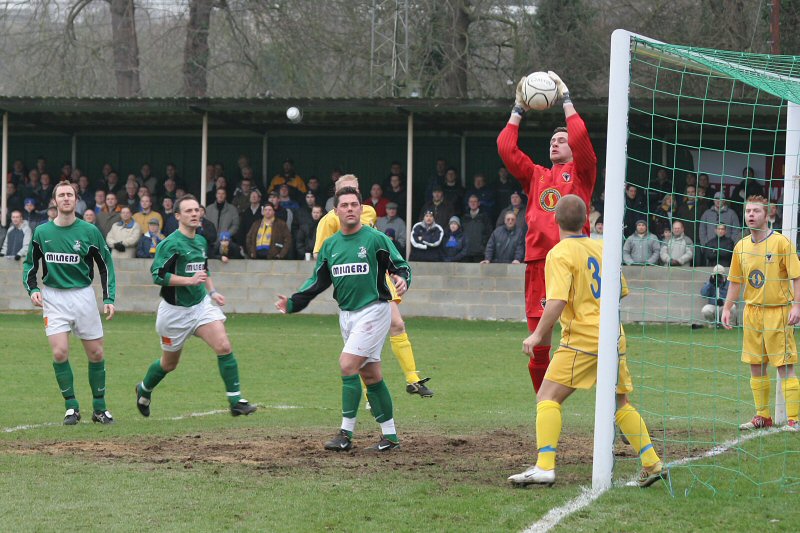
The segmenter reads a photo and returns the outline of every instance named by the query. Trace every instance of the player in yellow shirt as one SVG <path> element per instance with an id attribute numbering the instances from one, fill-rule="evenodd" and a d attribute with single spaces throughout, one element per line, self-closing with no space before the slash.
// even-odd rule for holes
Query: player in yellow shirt
<path id="1" fill-rule="evenodd" d="M 777 372 L 784 381 L 784 395 L 788 420 L 787 429 L 799 432 L 798 416 L 800 409 L 800 388 L 794 367 L 799 359 L 792 328 L 800 322 L 800 303 L 794 301 L 800 293 L 800 263 L 795 246 L 788 238 L 769 229 L 767 221 L 767 200 L 760 196 L 750 196 L 745 206 L 745 222 L 752 233 L 735 244 L 728 278 L 730 283 L 721 318 L 724 328 L 731 329 L 731 310 L 744 284 L 743 345 L 741 360 L 750 365 L 751 375 L 750 383 L 757 413 L 751 421 L 740 425 L 741 430 L 751 430 L 773 426 L 769 408 L 770 382 L 767 372 L 767 363 L 777 368 Z"/>
<path id="2" fill-rule="evenodd" d="M 596 383 L 599 328 L 602 260 L 602 241 L 589 239 L 583 232 L 587 210 L 585 202 L 578 195 L 564 195 L 556 205 L 555 216 L 561 239 L 547 254 L 545 264 L 546 304 L 537 328 L 523 343 L 523 351 L 530 356 L 536 346 L 549 343 L 553 326 L 559 317 L 562 330 L 560 344 L 553 356 L 538 393 L 536 428 L 538 455 L 536 465 L 522 473 L 510 476 L 508 480 L 517 485 L 541 484 L 552 485 L 555 481 L 555 459 L 562 426 L 562 403 L 577 389 L 589 389 Z M 628 401 L 628 395 L 633 389 L 626 361 L 626 342 L 624 332 L 620 326 L 618 379 L 616 393 L 617 408 L 615 421 L 639 456 L 643 467 L 636 481 L 640 487 L 647 487 L 659 480 L 667 477 L 667 472 L 654 449 L 645 423 L 637 411 Z M 627 294 L 627 288 L 623 277 L 623 296 Z"/>
<path id="3" fill-rule="evenodd" d="M 417 370 L 412 347 L 406 331 L 404 322 L 398 306 L 402 299 L 393 288 L 393 283 L 388 283 L 393 298 L 390 304 L 391 310 L 390 343 L 392 350 L 404 373 L 407 384 L 406 391 L 410 394 L 417 394 L 425 398 L 433 396 L 434 392 L 425 385 L 431 378 L 421 378 Z M 340 221 L 334 210 L 330 211 L 319 220 L 314 247 L 314 257 L 316 258 L 325 240 L 340 230 Z M 372 206 L 364 204 L 361 219 L 362 224 L 374 227 L 377 220 L 377 213 Z M 344 186 L 358 188 L 358 178 L 354 175 L 348 174 L 340 177 L 337 181 L 335 187 L 337 191 Z"/>

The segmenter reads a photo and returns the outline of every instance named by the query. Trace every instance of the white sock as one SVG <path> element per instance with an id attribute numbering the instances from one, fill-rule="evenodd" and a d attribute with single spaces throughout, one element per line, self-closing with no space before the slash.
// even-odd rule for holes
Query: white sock
<path id="1" fill-rule="evenodd" d="M 381 423 L 380 424 L 383 435 L 396 435 L 395 423 L 393 418 L 389 420 Z"/>
<path id="2" fill-rule="evenodd" d="M 356 418 L 349 418 L 343 417 L 342 420 L 341 429 L 348 431 L 352 433 L 353 433 L 356 425 Z"/>

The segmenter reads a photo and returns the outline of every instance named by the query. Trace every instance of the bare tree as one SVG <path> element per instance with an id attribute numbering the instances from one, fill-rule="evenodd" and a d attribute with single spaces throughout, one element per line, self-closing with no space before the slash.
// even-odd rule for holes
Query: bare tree
<path id="1" fill-rule="evenodd" d="M 213 6 L 213 0 L 193 0 L 190 5 L 189 18 L 187 26 L 183 68 L 184 92 L 185 96 L 206 96 L 207 90 L 207 73 L 209 58 L 209 32 L 211 21 L 211 14 Z"/>

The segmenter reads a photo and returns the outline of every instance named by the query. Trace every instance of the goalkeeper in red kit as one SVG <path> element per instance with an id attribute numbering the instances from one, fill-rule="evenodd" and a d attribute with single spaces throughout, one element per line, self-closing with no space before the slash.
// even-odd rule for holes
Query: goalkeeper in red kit
<path id="1" fill-rule="evenodd" d="M 560 198 L 569 194 L 578 195 L 588 207 L 596 181 L 597 173 L 597 159 L 584 122 L 572 104 L 567 87 L 558 75 L 551 71 L 547 73 L 555 83 L 566 119 L 566 127 L 556 128 L 550 140 L 549 154 L 552 165 L 549 169 L 536 163 L 518 147 L 519 126 L 526 111 L 530 110 L 521 93 L 524 77 L 517 86 L 515 103 L 507 124 L 500 134 L 497 140 L 499 154 L 509 172 L 518 180 L 528 197 L 526 213 L 527 231 L 525 260 L 526 264 L 525 285 L 526 316 L 530 333 L 535 331 L 543 312 L 546 298 L 544 265 L 547 253 L 559 242 L 559 230 L 553 213 Z M 549 363 L 550 348 L 549 344 L 535 347 L 528 366 L 535 391 L 539 390 Z M 587 217 L 584 233 L 588 235 L 590 230 Z"/>

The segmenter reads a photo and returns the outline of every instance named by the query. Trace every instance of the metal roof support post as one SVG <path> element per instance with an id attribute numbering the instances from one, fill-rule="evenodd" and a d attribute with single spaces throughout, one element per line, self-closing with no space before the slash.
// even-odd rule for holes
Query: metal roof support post
<path id="1" fill-rule="evenodd" d="M 202 132 L 201 165 L 201 173 L 200 196 L 199 201 L 202 206 L 206 206 L 207 178 L 208 144 L 208 114 L 207 112 L 203 114 Z"/>
<path id="2" fill-rule="evenodd" d="M 7 183 L 6 174 L 8 170 L 9 161 L 8 160 L 8 112 L 3 112 L 2 135 L 2 183 L 0 195 L 0 225 L 6 227 L 7 215 Z"/>
<path id="3" fill-rule="evenodd" d="M 73 133 L 71 140 L 71 165 L 74 170 L 77 166 L 77 135 Z"/>
<path id="4" fill-rule="evenodd" d="M 413 140 L 414 130 L 413 113 L 409 113 L 407 119 L 407 150 L 406 173 L 407 177 L 406 184 L 406 222 L 406 259 L 410 258 L 411 244 L 412 210 L 413 188 Z"/>
<path id="5" fill-rule="evenodd" d="M 466 133 L 462 133 L 460 139 L 460 156 L 461 178 L 462 186 L 466 188 L 466 177 L 467 173 L 466 166 Z"/>
<path id="6" fill-rule="evenodd" d="M 264 191 L 266 191 L 268 184 L 268 133 L 264 133 L 262 139 L 262 179 L 261 179 Z M 266 194 L 263 199 L 266 200 Z"/>

